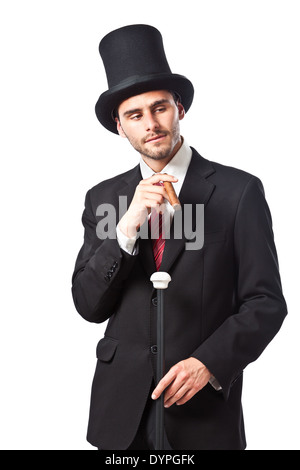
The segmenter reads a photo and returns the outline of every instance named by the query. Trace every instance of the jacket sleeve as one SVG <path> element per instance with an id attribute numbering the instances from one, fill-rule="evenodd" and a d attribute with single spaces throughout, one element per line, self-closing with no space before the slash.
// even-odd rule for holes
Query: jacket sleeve
<path id="1" fill-rule="evenodd" d="M 277 256 L 273 235 L 271 215 L 264 194 L 262 183 L 256 177 L 252 177 L 246 186 L 240 199 L 236 216 L 234 230 L 234 241 L 237 275 L 236 297 L 237 313 L 231 314 L 225 321 L 192 355 L 204 363 L 216 378 L 222 387 L 224 395 L 227 399 L 230 392 L 230 387 L 241 374 L 246 366 L 257 359 L 279 330 L 287 312 L 287 308 L 282 292 Z"/>
<path id="2" fill-rule="evenodd" d="M 103 240 L 99 239 L 96 232 L 97 223 L 92 208 L 90 191 L 88 191 L 85 201 L 85 207 L 82 218 L 82 222 L 84 227 L 84 242 L 76 261 L 74 272 L 72 278 L 72 294 L 75 306 L 80 315 L 88 321 L 98 323 L 105 322 L 114 312 L 121 295 L 124 284 L 135 263 L 136 257 L 127 253 L 121 249 L 117 241 L 116 232 L 112 233 Z"/>

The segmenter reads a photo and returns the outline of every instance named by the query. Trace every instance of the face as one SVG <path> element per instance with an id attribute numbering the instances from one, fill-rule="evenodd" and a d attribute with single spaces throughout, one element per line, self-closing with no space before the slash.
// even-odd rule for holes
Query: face
<path id="1" fill-rule="evenodd" d="M 151 160 L 152 164 L 160 161 L 166 164 L 175 154 L 181 146 L 181 142 L 179 121 L 184 118 L 184 108 L 180 103 L 176 104 L 172 94 L 163 90 L 144 93 L 130 98 L 121 103 L 118 111 L 119 119 L 116 119 L 119 134 L 123 137 L 127 138 L 133 147 L 143 156 L 144 160 Z"/>

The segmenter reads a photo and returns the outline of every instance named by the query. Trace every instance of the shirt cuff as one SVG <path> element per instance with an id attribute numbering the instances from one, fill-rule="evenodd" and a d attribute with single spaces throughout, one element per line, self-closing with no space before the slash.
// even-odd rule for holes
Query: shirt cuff
<path id="1" fill-rule="evenodd" d="M 131 255 L 136 255 L 138 252 L 138 246 L 136 246 L 136 242 L 138 237 L 138 233 L 135 237 L 129 238 L 120 230 L 119 225 L 117 225 L 116 230 L 117 236 L 117 240 L 121 249 L 127 253 Z"/>
<path id="2" fill-rule="evenodd" d="M 217 391 L 223 390 L 222 389 L 222 388 L 219 383 L 217 379 L 216 379 L 213 375 L 209 381 L 210 385 Z"/>

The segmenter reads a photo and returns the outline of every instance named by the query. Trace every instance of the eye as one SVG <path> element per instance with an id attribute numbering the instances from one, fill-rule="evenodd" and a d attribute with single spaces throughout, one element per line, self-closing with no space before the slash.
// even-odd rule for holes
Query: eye
<path id="1" fill-rule="evenodd" d="M 134 114 L 129 118 L 132 120 L 137 120 L 141 119 L 142 115 L 139 113 L 135 114 Z"/>
<path id="2" fill-rule="evenodd" d="M 158 113 L 163 112 L 167 109 L 164 107 L 159 107 L 155 109 L 155 112 L 160 112 Z"/>

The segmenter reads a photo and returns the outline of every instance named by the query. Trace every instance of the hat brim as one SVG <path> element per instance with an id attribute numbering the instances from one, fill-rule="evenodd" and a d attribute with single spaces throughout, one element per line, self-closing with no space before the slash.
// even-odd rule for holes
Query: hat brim
<path id="1" fill-rule="evenodd" d="M 163 73 L 139 77 L 133 77 L 116 86 L 111 88 L 100 96 L 96 104 L 95 109 L 96 115 L 101 124 L 108 130 L 116 134 L 118 134 L 116 122 L 114 121 L 113 112 L 121 103 L 130 97 L 144 93 L 148 91 L 161 90 L 171 90 L 180 95 L 182 105 L 187 113 L 192 103 L 194 94 L 194 88 L 191 82 L 184 76 L 176 74 Z"/>

